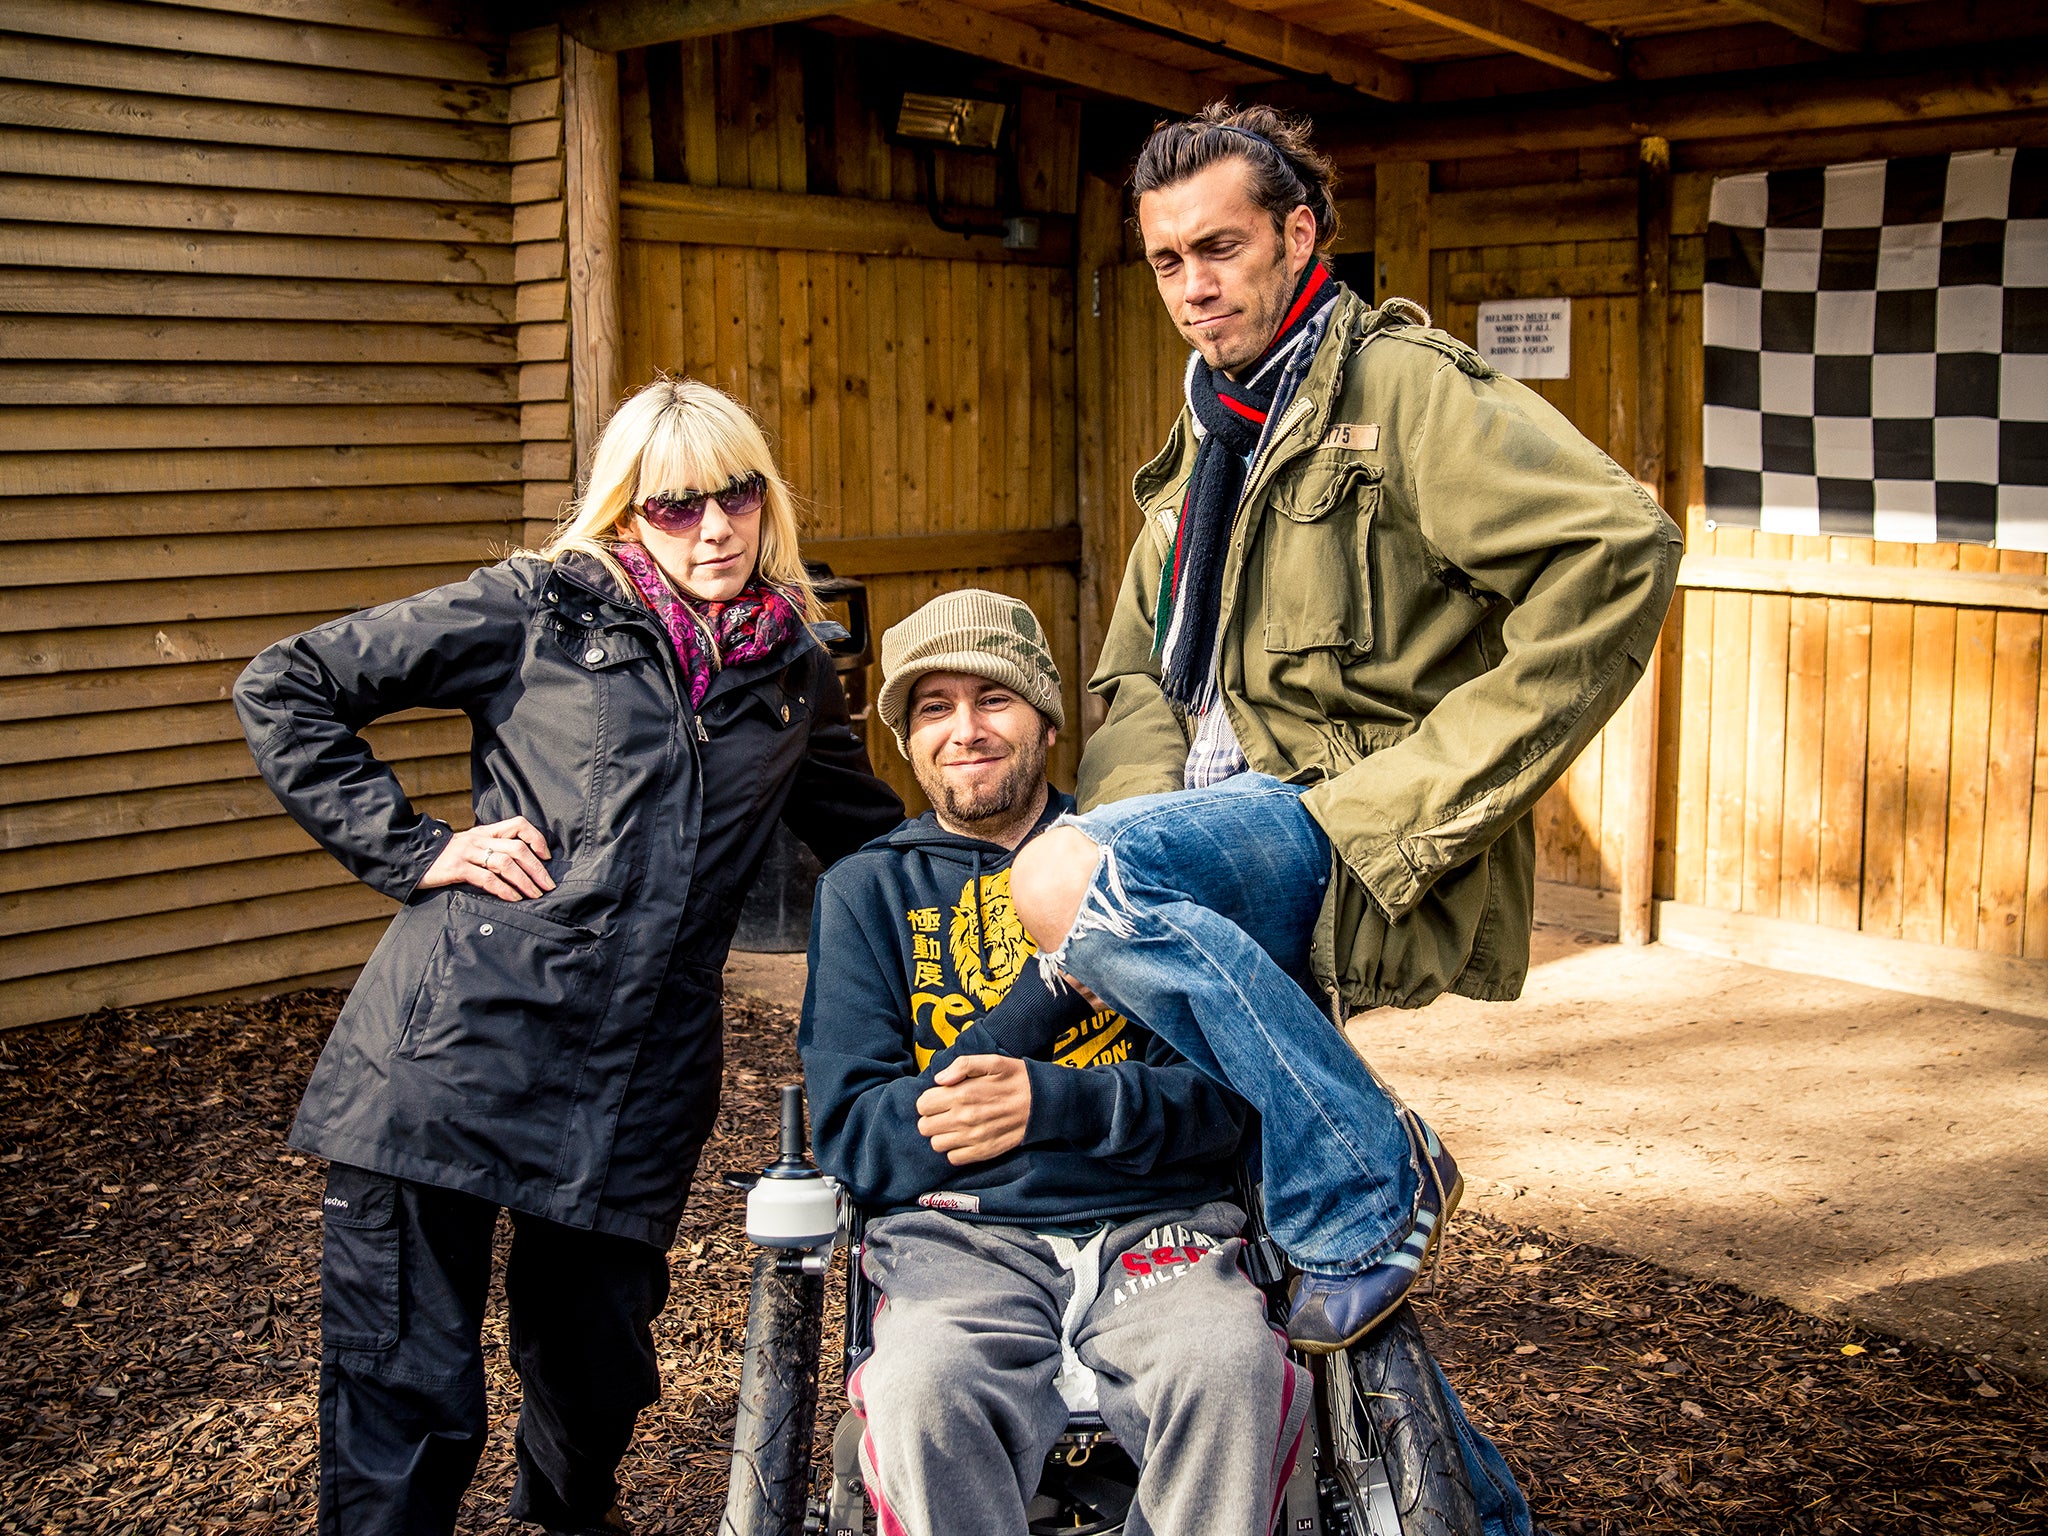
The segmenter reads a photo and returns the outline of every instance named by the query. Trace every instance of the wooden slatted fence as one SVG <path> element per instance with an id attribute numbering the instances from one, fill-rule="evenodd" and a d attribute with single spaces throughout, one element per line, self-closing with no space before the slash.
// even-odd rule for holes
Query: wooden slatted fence
<path id="1" fill-rule="evenodd" d="M 719 382 L 757 410 L 803 499 L 809 546 L 870 583 L 880 626 L 939 591 L 974 581 L 1026 596 L 1049 624 L 1076 720 L 1052 766 L 1068 782 L 1085 722 L 1078 697 L 1137 527 L 1128 485 L 1178 410 L 1183 357 L 1108 181 L 1082 173 L 1078 100 L 942 54 L 917 57 L 1015 106 L 1017 161 L 920 150 L 886 133 L 886 78 L 912 45 L 777 27 L 596 58 L 548 29 L 478 33 L 456 0 L 0 0 L 0 838 L 0 1026 L 116 1005 L 344 978 L 368 951 L 387 911 L 277 812 L 242 749 L 226 691 L 250 654 L 325 617 L 456 578 L 506 546 L 541 539 L 565 505 L 606 388 L 670 368 Z M 1940 969 L 1992 1002 L 2036 984 L 2048 952 L 2048 747 L 2042 556 L 1707 529 L 1701 510 L 1699 293 L 1706 174 L 1670 178 L 1669 294 L 1648 338 L 1634 150 L 1385 165 L 1346 191 L 1343 252 L 1385 262 L 1467 338 L 1484 298 L 1573 297 L 1573 377 L 1536 386 L 1621 462 L 1657 479 L 1688 532 L 1686 590 L 1663 639 L 1653 875 L 1669 938 L 1815 954 L 1809 934 L 1856 935 L 1863 962 L 1905 977 Z M 1632 747 L 1619 721 L 1586 751 L 1538 813 L 1544 889 L 1610 914 L 1631 840 Z M 420 714 L 379 723 L 370 737 L 428 809 L 467 818 L 464 722 Z M 923 211 L 932 199 L 958 213 L 1021 205 L 1045 226 L 1035 253 L 941 230 Z M 1942 147 L 1926 124 L 1859 136 L 1857 154 Z M 620 208 L 600 197 L 616 69 Z M 624 236 L 616 289 L 590 257 L 613 218 Z M 907 791 L 909 777 L 877 724 L 874 758 Z M 1695 165 L 1787 152 L 1761 139 Z M 1661 349 L 1661 391 L 1639 375 Z"/>

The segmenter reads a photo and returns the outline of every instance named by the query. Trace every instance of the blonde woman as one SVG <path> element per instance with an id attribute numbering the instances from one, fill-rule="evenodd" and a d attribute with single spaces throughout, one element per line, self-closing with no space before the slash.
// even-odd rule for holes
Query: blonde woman
<path id="1" fill-rule="evenodd" d="M 330 1162 L 323 1206 L 320 1530 L 333 1532 L 450 1532 L 487 1431 L 480 1331 L 499 1210 L 511 1212 L 510 1350 L 524 1387 L 511 1515 L 562 1532 L 618 1529 L 615 1471 L 638 1413 L 659 1391 L 650 1325 L 668 1296 L 666 1258 L 717 1103 L 722 1055 L 721 972 L 740 906 L 779 818 L 828 863 L 901 821 L 900 800 L 873 775 L 815 627 L 820 613 L 799 559 L 792 503 L 754 419 L 714 388 L 664 378 L 626 400 L 597 445 L 587 494 L 547 546 L 478 571 L 468 580 L 338 620 L 268 648 L 239 679 L 235 700 L 258 766 L 290 814 L 357 876 L 404 904 L 361 975 L 311 1077 L 290 1141 Z M 475 826 L 462 832 L 419 812 L 357 733 L 374 718 L 416 707 L 462 708 L 472 720 Z"/>

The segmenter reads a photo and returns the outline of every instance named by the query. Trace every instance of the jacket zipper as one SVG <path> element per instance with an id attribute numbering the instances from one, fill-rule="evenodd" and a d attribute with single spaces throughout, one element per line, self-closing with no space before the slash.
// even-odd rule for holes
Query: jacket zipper
<path id="1" fill-rule="evenodd" d="M 1277 460 L 1281 442 L 1305 414 L 1314 411 L 1314 401 L 1298 396 L 1268 443 L 1266 455 L 1258 462 L 1249 478 L 1243 500 L 1248 501 L 1257 490 L 1262 489 L 1261 479 Z"/>

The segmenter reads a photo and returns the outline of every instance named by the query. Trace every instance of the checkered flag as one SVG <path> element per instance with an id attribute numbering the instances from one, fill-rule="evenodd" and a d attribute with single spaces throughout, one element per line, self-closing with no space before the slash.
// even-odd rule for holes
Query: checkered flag
<path id="1" fill-rule="evenodd" d="M 1957 540 L 2048 551 L 2048 148 L 1982 151 L 1746 175 L 1716 180 L 1711 198 L 1704 293 L 1706 504 L 1710 522 L 1796 534 L 1841 534 L 1909 541 Z"/>

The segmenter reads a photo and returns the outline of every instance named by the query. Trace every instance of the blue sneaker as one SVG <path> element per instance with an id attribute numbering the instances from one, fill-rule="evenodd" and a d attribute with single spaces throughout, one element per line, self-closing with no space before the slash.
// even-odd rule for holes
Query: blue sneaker
<path id="1" fill-rule="evenodd" d="M 1422 1175 L 1416 1215 L 1407 1236 L 1391 1255 L 1359 1274 L 1344 1276 L 1300 1275 L 1296 1282 L 1288 1325 L 1289 1342 L 1306 1353 L 1325 1354 L 1349 1347 L 1375 1328 L 1400 1305 L 1434 1255 L 1440 1234 L 1462 1199 L 1462 1178 L 1454 1160 L 1422 1118 L 1404 1108 L 1402 1112 Z"/>

